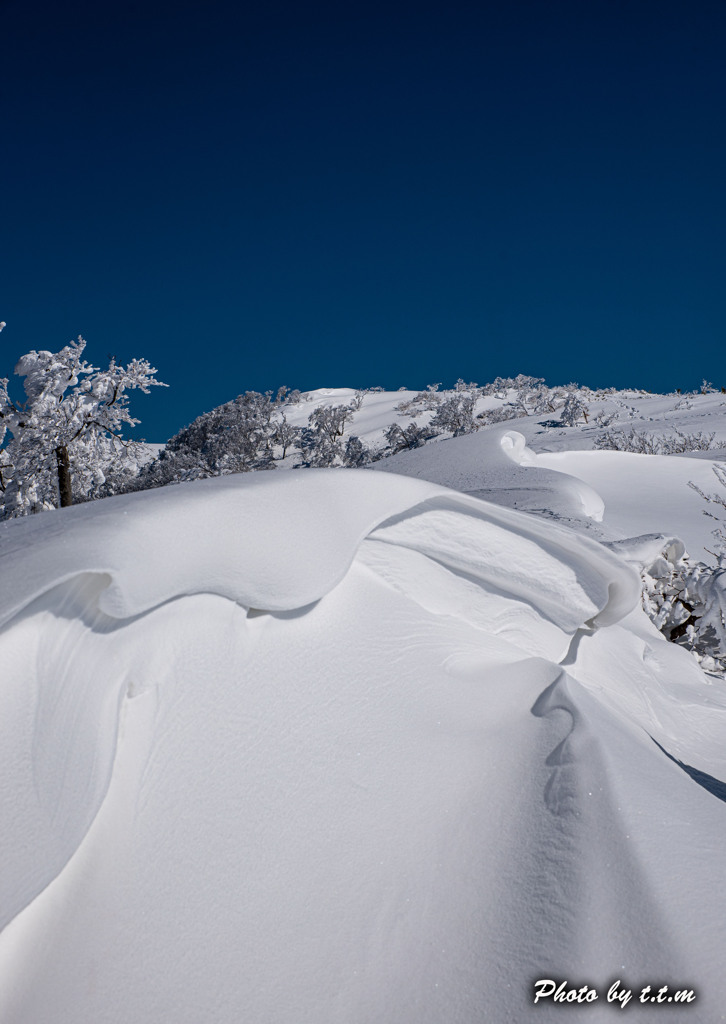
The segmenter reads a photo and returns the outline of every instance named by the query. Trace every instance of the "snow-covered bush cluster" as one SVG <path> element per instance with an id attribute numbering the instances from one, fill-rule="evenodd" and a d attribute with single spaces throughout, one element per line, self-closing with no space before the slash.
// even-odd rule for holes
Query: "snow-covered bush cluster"
<path id="1" fill-rule="evenodd" d="M 683 646 L 695 655 L 704 670 L 715 675 L 726 676 L 726 561 L 722 555 L 717 566 L 691 561 L 681 545 L 670 543 L 659 555 L 642 568 L 643 592 L 643 607 L 656 626 L 666 638 Z"/>
<path id="2" fill-rule="evenodd" d="M 352 467 L 364 465 L 442 437 L 457 437 L 507 420 L 559 410 L 562 425 L 573 425 L 588 418 L 586 398 L 594 393 L 573 383 L 565 388 L 547 388 L 541 379 L 520 375 L 483 386 L 459 380 L 452 391 L 440 391 L 441 384 L 433 384 L 395 406 L 395 412 L 413 422 L 406 424 L 395 420 L 386 427 L 378 444 L 368 445 L 356 434 L 354 420 L 367 395 L 382 392 L 381 388 L 360 389 L 347 404 L 315 406 L 309 414 L 306 425 L 293 426 L 287 419 L 286 410 L 292 399 L 298 402 L 301 394 L 282 388 L 273 399 L 273 393 L 248 392 L 200 417 L 173 437 L 155 462 L 145 468 L 133 486 L 144 488 L 208 476 L 270 468 L 282 462 L 295 467 Z M 496 398 L 498 405 L 476 411 L 481 399 Z"/>
<path id="3" fill-rule="evenodd" d="M 514 378 L 497 378 L 489 384 L 479 385 L 475 382 L 467 383 L 460 378 L 452 392 L 439 392 L 441 384 L 433 384 L 396 407 L 397 411 L 413 417 L 429 410 L 437 413 L 443 404 L 447 404 L 450 409 L 454 408 L 452 401 L 471 402 L 473 407 L 480 398 L 493 398 L 504 404 L 499 407 L 482 411 L 475 415 L 480 424 L 472 423 L 472 429 L 476 429 L 477 425 L 495 423 L 523 416 L 551 413 L 564 408 L 576 395 L 583 409 L 588 397 L 594 394 L 590 389 L 573 383 L 563 387 L 547 387 L 543 379 L 520 374 Z"/>
<path id="4" fill-rule="evenodd" d="M 134 485 L 137 490 L 200 478 L 274 468 L 275 464 L 292 458 L 296 467 L 356 466 L 371 461 L 371 453 L 358 437 L 346 432 L 356 410 L 360 408 L 363 393 L 358 393 L 350 404 L 318 406 L 309 414 L 306 426 L 294 426 L 287 419 L 286 408 L 298 403 L 300 394 L 283 387 L 275 394 L 250 391 L 199 417 L 170 440 L 155 461 L 144 468 Z"/>
<path id="5" fill-rule="evenodd" d="M 675 429 L 672 435 L 656 435 L 632 428 L 627 432 L 614 430 L 608 431 L 598 436 L 593 444 L 596 449 L 620 451 L 643 454 L 666 455 L 679 454 L 694 451 L 706 451 L 726 448 L 726 442 L 715 440 L 715 433 L 706 434 L 701 431 L 696 433 L 688 434 Z"/>
<path id="6" fill-rule="evenodd" d="M 274 460 L 276 453 L 283 456 L 298 434 L 288 425 L 284 415 L 279 412 L 287 395 L 287 389 L 281 388 L 273 399 L 272 393 L 247 392 L 201 416 L 169 440 L 158 458 L 144 469 L 137 482 L 139 489 L 207 477 L 268 468 Z"/>
<path id="7" fill-rule="evenodd" d="M 441 400 L 441 395 L 437 393 L 442 384 L 435 383 L 427 386 L 426 390 L 418 392 L 413 399 L 403 401 L 396 407 L 396 411 L 415 417 L 418 413 L 428 411 L 436 411 Z M 476 390 L 478 386 L 475 384 L 471 384 L 469 389 Z M 458 381 L 456 390 L 461 391 L 458 385 L 462 381 Z"/>
<path id="8" fill-rule="evenodd" d="M 436 435 L 432 429 L 424 427 L 415 422 L 403 427 L 395 421 L 386 430 L 385 437 L 393 454 L 405 450 L 409 450 L 420 447 Z"/>

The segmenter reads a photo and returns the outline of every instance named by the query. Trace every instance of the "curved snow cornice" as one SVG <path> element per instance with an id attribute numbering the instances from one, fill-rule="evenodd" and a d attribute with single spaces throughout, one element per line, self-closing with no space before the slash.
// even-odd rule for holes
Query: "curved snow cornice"
<path id="1" fill-rule="evenodd" d="M 586 623 L 598 625 L 616 621 L 636 605 L 640 586 L 633 570 L 596 542 L 521 513 L 409 477 L 355 470 L 308 470 L 235 475 L 123 496 L 0 525 L 0 562 L 5 586 L 0 605 L 0 623 L 5 623 L 44 592 L 79 575 L 91 573 L 108 577 L 98 596 L 98 610 L 119 620 L 131 617 L 185 594 L 214 593 L 248 608 L 281 612 L 304 607 L 322 598 L 343 579 L 363 539 L 369 536 L 418 550 L 520 600 L 528 601 L 569 633 Z"/>

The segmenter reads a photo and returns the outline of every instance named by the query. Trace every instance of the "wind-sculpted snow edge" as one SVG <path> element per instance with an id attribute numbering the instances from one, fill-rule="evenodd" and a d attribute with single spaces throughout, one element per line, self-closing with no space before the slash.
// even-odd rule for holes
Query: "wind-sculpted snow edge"
<path id="1" fill-rule="evenodd" d="M 389 474 L 339 470 L 308 470 L 277 475 L 272 473 L 227 477 L 116 498 L 47 515 L 4 523 L 0 529 L 0 564 L 6 584 L 0 606 L 0 627 L 51 588 L 86 573 L 109 575 L 109 585 L 99 596 L 99 610 L 117 619 L 131 618 L 176 597 L 194 593 L 216 593 L 245 607 L 269 611 L 287 611 L 307 606 L 331 591 L 344 577 L 363 539 L 372 535 L 384 540 L 386 525 L 436 507 L 460 514 L 542 550 L 569 567 L 588 599 L 566 623 L 570 631 L 589 619 L 595 626 L 617 621 L 637 603 L 637 582 L 632 569 L 596 543 L 530 517 L 430 483 Z M 525 597 L 541 588 L 532 571 L 517 579 L 505 572 L 514 596 Z M 492 580 L 502 568 L 483 569 L 482 579 Z M 552 592 L 548 607 L 552 610 L 561 603 Z M 469 557 L 462 549 L 458 561 Z"/>
<path id="2" fill-rule="evenodd" d="M 387 549 L 411 550 L 451 572 L 465 575 L 490 598 L 480 626 L 532 652 L 546 649 L 556 661 L 561 644 L 582 625 L 612 622 L 630 610 L 637 598 L 637 577 L 622 561 L 595 543 L 534 519 L 431 484 L 395 476 L 343 471 L 308 471 L 303 474 L 230 478 L 115 499 L 52 516 L 5 524 L 4 577 L 11 582 L 1 609 L 6 643 L 18 661 L 17 679 L 38 695 L 33 784 L 48 806 L 63 807 L 69 834 L 62 839 L 37 821 L 36 847 L 51 842 L 42 879 L 30 866 L 29 879 L 17 887 L 9 919 L 35 898 L 67 864 L 101 808 L 110 781 L 123 699 L 135 670 L 123 647 L 132 634 L 153 630 L 154 612 L 179 598 L 206 594 L 229 600 L 247 610 L 274 611 L 308 608 L 342 582 L 366 537 Z M 41 679 L 17 638 L 22 622 L 33 642 L 53 653 L 37 658 L 48 669 Z M 502 633 L 488 614 L 502 599 L 516 607 Z M 101 675 L 87 677 L 75 667 L 86 659 L 85 651 L 95 651 Z M 554 624 L 556 639 L 541 641 L 542 618 Z M 63 751 L 69 742 L 77 753 L 69 770 Z M 515 612 L 522 603 L 532 607 L 527 618 Z M 84 764 L 93 783 L 84 791 Z"/>

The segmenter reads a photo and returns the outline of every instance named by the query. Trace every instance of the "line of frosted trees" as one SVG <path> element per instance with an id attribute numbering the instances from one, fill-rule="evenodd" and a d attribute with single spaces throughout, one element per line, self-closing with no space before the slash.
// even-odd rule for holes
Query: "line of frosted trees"
<path id="1" fill-rule="evenodd" d="M 537 378 L 500 379 L 484 387 L 459 381 L 453 392 L 440 393 L 436 384 L 397 406 L 401 422 L 390 423 L 383 442 L 372 450 L 350 428 L 367 392 L 359 390 L 350 403 L 314 408 L 303 426 L 293 426 L 286 417 L 301 398 L 300 392 L 281 387 L 276 394 L 250 391 L 200 416 L 171 439 L 157 458 L 151 458 L 148 447 L 123 435 L 139 422 L 129 412 L 129 392 L 164 386 L 155 376 L 157 371 L 145 359 L 134 359 L 125 367 L 112 360 L 105 370 L 84 360 L 86 343 L 81 337 L 58 351 L 33 351 L 21 357 L 14 370 L 23 382 L 23 401 L 11 397 L 8 379 L 0 379 L 0 518 L 8 518 L 121 493 L 211 476 L 273 468 L 282 461 L 303 467 L 360 466 L 405 449 L 413 449 L 440 435 L 459 436 L 488 423 L 559 408 L 563 424 L 588 413 L 574 389 L 549 389 Z M 475 416 L 476 400 L 487 393 L 507 399 L 503 407 Z"/>
<path id="2" fill-rule="evenodd" d="M 155 376 L 157 371 L 145 359 L 134 359 L 125 367 L 112 360 L 105 370 L 84 360 L 86 342 L 81 338 L 56 352 L 34 350 L 21 358 L 14 371 L 23 380 L 23 401 L 11 398 L 8 379 L 0 379 L 0 519 L 123 493 L 212 476 L 274 468 L 282 462 L 299 467 L 359 467 L 443 436 L 458 437 L 487 425 L 531 415 L 543 415 L 550 426 L 588 424 L 590 389 L 573 384 L 549 388 L 540 377 L 499 378 L 484 386 L 459 380 L 453 390 L 441 392 L 437 383 L 410 397 L 409 391 L 396 408 L 397 415 L 375 447 L 369 447 L 355 432 L 355 417 L 371 389 L 356 392 L 350 403 L 314 407 L 301 427 L 287 420 L 303 396 L 284 387 L 273 393 L 248 392 L 202 415 L 170 439 L 155 459 L 146 445 L 123 436 L 139 422 L 129 412 L 129 392 L 164 386 Z M 594 438 L 594 446 L 653 451 L 654 439 L 646 440 L 632 430 L 627 434 L 609 431 Z M 679 435 L 667 442 L 674 450 L 716 446 L 713 437 Z M 478 399 L 492 396 L 500 400 L 495 407 L 476 413 Z M 611 420 L 600 412 L 589 425 L 605 428 Z M 291 416 L 300 424 L 301 414 Z"/>

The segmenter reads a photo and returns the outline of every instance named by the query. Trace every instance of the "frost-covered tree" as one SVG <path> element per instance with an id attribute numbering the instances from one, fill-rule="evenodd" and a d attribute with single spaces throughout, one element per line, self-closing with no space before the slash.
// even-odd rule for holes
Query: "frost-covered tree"
<path id="1" fill-rule="evenodd" d="M 271 438 L 274 445 L 278 446 L 281 450 L 280 458 L 283 460 L 287 457 L 288 450 L 296 444 L 301 429 L 288 423 L 284 414 L 276 421 Z"/>
<path id="2" fill-rule="evenodd" d="M 538 386 L 529 393 L 528 399 L 534 414 L 539 415 L 555 411 L 556 407 L 556 398 L 553 390 L 543 385 Z"/>
<path id="3" fill-rule="evenodd" d="M 344 435 L 346 421 L 352 417 L 353 407 L 346 405 L 338 405 L 334 406 L 317 406 L 308 417 L 308 422 L 311 429 L 324 437 L 333 445 Z"/>
<path id="4" fill-rule="evenodd" d="M 296 465 L 304 467 L 322 468 L 340 465 L 344 455 L 344 449 L 339 439 L 331 440 L 328 435 L 311 427 L 304 427 L 300 432 L 297 442 L 301 455 L 301 462 Z"/>
<path id="5" fill-rule="evenodd" d="M 274 400 L 271 392 L 262 393 L 249 391 L 199 417 L 171 438 L 157 460 L 144 471 L 140 481 L 142 485 L 151 487 L 195 479 L 273 467 L 276 446 L 283 448 L 283 458 L 295 436 L 294 430 L 279 413 L 280 403 L 286 400 L 286 389 L 281 389 Z"/>
<path id="6" fill-rule="evenodd" d="M 290 405 L 299 404 L 301 400 L 302 394 L 299 389 L 290 389 L 285 386 L 281 386 L 278 390 L 275 397 L 274 404 L 279 407 L 283 404 Z"/>
<path id="7" fill-rule="evenodd" d="M 434 416 L 429 423 L 433 431 L 448 431 L 454 436 L 459 436 L 477 429 L 479 425 L 474 420 L 474 408 L 477 397 L 467 392 L 457 392 L 456 394 L 441 401 Z"/>
<path id="8" fill-rule="evenodd" d="M 588 423 L 588 406 L 576 392 L 569 392 L 560 413 L 560 421 L 566 426 L 575 426 L 578 421 L 582 418 Z"/>
<path id="9" fill-rule="evenodd" d="M 343 458 L 343 465 L 350 468 L 356 468 L 367 464 L 372 461 L 372 453 L 359 437 L 352 435 L 347 442 Z"/>
<path id="10" fill-rule="evenodd" d="M 414 422 L 403 428 L 395 421 L 386 430 L 385 437 L 394 454 L 400 451 L 413 449 L 423 445 L 435 435 L 433 431 Z"/>
<path id="11" fill-rule="evenodd" d="M 297 444 L 302 456 L 301 467 L 327 467 L 344 464 L 348 464 L 346 450 L 342 440 L 347 422 L 352 418 L 353 410 L 350 405 L 318 406 L 308 416 L 308 427 L 301 429 L 297 439 Z M 350 458 L 356 458 L 352 448 Z"/>
<path id="12" fill-rule="evenodd" d="M 143 445 L 122 438 L 122 430 L 139 422 L 129 414 L 127 391 L 138 389 L 147 393 L 151 386 L 164 386 L 154 376 L 156 370 L 145 360 L 134 359 L 124 368 L 112 359 L 107 370 L 101 370 L 82 359 L 86 343 L 81 337 L 57 352 L 32 351 L 21 358 L 14 369 L 24 380 L 25 401 L 16 403 L 9 394 L 7 378 L 0 380 L 0 446 L 0 494 L 4 516 L 18 516 L 113 492 L 138 471 Z"/>

